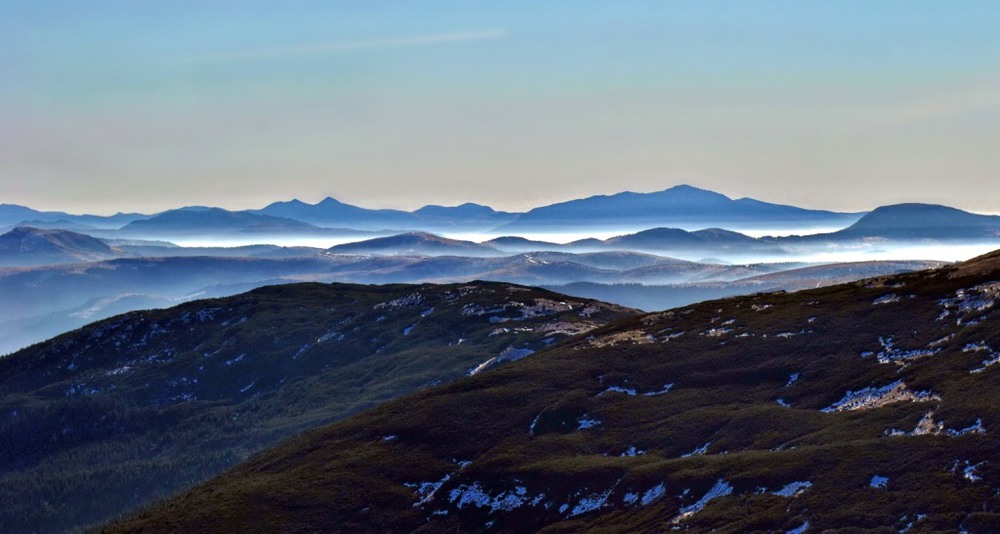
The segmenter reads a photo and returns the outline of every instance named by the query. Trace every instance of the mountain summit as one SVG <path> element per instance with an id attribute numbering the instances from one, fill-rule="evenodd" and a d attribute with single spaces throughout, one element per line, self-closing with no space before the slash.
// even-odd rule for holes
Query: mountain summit
<path id="1" fill-rule="evenodd" d="M 885 206 L 880 207 L 865 215 L 853 225 L 837 233 L 838 235 L 856 237 L 880 237 L 896 239 L 967 239 L 1000 238 L 1000 216 L 990 216 L 974 214 L 953 208 L 939 205 L 911 203 Z"/>
<path id="2" fill-rule="evenodd" d="M 87 235 L 71 231 L 55 229 L 44 229 L 22 226 L 14 229 L 0 236 L 0 266 L 11 265 L 35 265 L 69 263 L 105 260 L 124 255 L 122 251 L 111 247 L 102 241 Z"/>
<path id="3" fill-rule="evenodd" d="M 532 209 L 498 230 L 507 232 L 603 230 L 609 228 L 649 228 L 661 226 L 675 226 L 693 229 L 712 227 L 765 228 L 814 226 L 842 226 L 856 221 L 860 215 L 807 209 L 763 202 L 747 198 L 735 200 L 715 192 L 686 185 L 679 185 L 662 191 L 650 193 L 624 192 L 608 196 L 600 195 Z"/>

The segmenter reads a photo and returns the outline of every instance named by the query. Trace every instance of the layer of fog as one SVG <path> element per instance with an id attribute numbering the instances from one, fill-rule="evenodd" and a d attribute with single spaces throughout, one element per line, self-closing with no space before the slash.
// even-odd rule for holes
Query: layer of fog
<path id="1" fill-rule="evenodd" d="M 182 247 L 234 247 L 265 244 L 269 244 L 286 247 L 298 247 L 329 248 L 337 245 L 362 241 L 378 237 L 404 233 L 408 230 L 397 230 L 387 229 L 361 236 L 355 235 L 299 235 L 279 234 L 273 235 L 255 234 L 224 236 L 205 235 L 196 237 L 188 236 L 166 237 L 171 242 Z M 536 241 L 564 244 L 585 239 L 605 239 L 639 232 L 651 229 L 647 227 L 625 226 L 611 228 L 603 226 L 598 229 L 574 231 L 561 231 L 505 232 L 499 229 L 484 231 L 452 230 L 430 230 L 426 232 L 452 239 L 477 242 L 482 242 L 501 237 L 514 236 Z M 764 228 L 744 228 L 727 226 L 726 229 L 744 234 L 754 238 L 769 236 L 778 237 L 794 235 L 804 236 L 834 232 L 844 227 L 823 226 Z M 670 227 L 690 231 L 706 229 L 702 226 L 676 225 Z M 163 240 L 163 236 L 150 239 Z"/>
<path id="2" fill-rule="evenodd" d="M 732 263 L 802 262 L 815 263 L 834 263 L 868 261 L 913 260 L 964 261 L 1000 248 L 1000 242 L 962 243 L 929 242 L 925 243 L 891 243 L 879 242 L 813 246 L 805 247 L 785 247 L 789 254 L 782 255 L 732 255 L 721 251 L 712 254 L 712 259 L 719 259 Z M 358 237 L 354 236 L 302 236 L 281 235 L 264 237 L 258 236 L 185 238 L 170 240 L 174 244 L 184 247 L 220 247 L 224 248 L 265 244 L 287 247 L 308 247 L 326 249 L 337 245 L 367 240 L 375 236 Z M 531 240 L 563 244 L 588 238 L 605 239 L 623 234 L 610 232 L 575 233 L 542 233 L 522 234 L 518 236 Z M 477 242 L 483 242 L 501 235 L 491 233 L 444 232 L 437 234 L 448 238 Z M 705 251 L 690 254 L 683 251 L 641 251 L 693 261 L 705 260 Z"/>

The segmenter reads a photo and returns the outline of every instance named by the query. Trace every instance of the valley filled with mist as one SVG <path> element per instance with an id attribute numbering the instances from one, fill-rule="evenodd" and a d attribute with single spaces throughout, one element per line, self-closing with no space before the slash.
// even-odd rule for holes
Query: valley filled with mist
<path id="1" fill-rule="evenodd" d="M 1000 246 L 1000 218 L 935 205 L 909 204 L 875 207 L 868 213 L 840 213 L 738 199 L 686 185 L 655 192 L 588 197 L 510 214 L 479 205 L 429 206 L 412 212 L 363 208 L 328 199 L 316 204 L 279 201 L 258 210 L 231 211 L 221 208 L 187 207 L 154 214 L 121 214 L 108 217 L 39 211 L 17 205 L 0 205 L 0 305 L 7 311 L 0 319 L 0 353 L 8 353 L 94 321 L 132 310 L 167 307 L 193 299 L 228 296 L 266 285 L 307 281 L 373 284 L 400 283 L 450 283 L 481 280 L 533 285 L 651 311 L 722 297 L 768 291 L 801 289 L 943 265 L 977 256 Z"/>

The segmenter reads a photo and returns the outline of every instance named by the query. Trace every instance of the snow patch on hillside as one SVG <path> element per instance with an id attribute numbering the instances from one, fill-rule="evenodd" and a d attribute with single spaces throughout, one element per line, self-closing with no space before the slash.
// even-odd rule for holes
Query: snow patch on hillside
<path id="1" fill-rule="evenodd" d="M 600 348 L 618 345 L 636 345 L 651 344 L 655 342 L 655 337 L 642 330 L 634 330 L 619 332 L 589 339 L 588 346 L 594 348 Z"/>
<path id="2" fill-rule="evenodd" d="M 732 332 L 734 330 L 730 328 L 720 327 L 718 328 L 712 328 L 701 333 L 700 335 L 707 337 L 721 337 Z"/>
<path id="3" fill-rule="evenodd" d="M 717 498 L 726 496 L 732 494 L 733 490 L 732 486 L 726 481 L 719 479 L 716 483 L 700 500 L 693 504 L 680 509 L 681 514 L 672 521 L 677 523 L 699 512 L 711 501 Z"/>
<path id="4" fill-rule="evenodd" d="M 969 460 L 965 460 L 961 465 L 957 459 L 951 469 L 951 472 L 957 473 L 960 469 L 962 473 L 962 477 L 971 482 L 978 482 L 982 480 L 982 477 L 977 474 L 977 469 L 988 462 L 983 461 L 973 464 Z"/>
<path id="5" fill-rule="evenodd" d="M 612 489 L 609 489 L 604 492 L 592 494 L 586 497 L 581 498 L 579 502 L 569 512 L 568 517 L 571 517 L 596 510 L 605 506 L 608 498 L 611 495 Z"/>
<path id="6" fill-rule="evenodd" d="M 632 457 L 644 455 L 647 452 L 634 446 L 630 446 L 626 451 L 619 455 L 621 457 Z"/>
<path id="7" fill-rule="evenodd" d="M 946 428 L 944 422 L 936 422 L 934 419 L 934 412 L 929 410 L 920 420 L 912 431 L 904 431 L 897 429 L 889 429 L 884 432 L 889 436 L 910 436 L 933 435 L 944 435 L 954 437 L 958 437 L 970 434 L 985 434 L 986 430 L 982 423 L 981 417 L 979 418 L 970 426 L 960 429 Z"/>
<path id="8" fill-rule="evenodd" d="M 989 353 L 987 357 L 981 361 L 981 366 L 977 368 L 970 370 L 970 374 L 977 374 L 983 372 L 988 368 L 1000 362 L 1000 353 L 995 352 L 984 340 L 977 343 L 970 343 L 963 347 L 963 353 L 976 352 L 987 352 Z"/>
<path id="9" fill-rule="evenodd" d="M 774 335 L 774 337 L 785 339 L 788 339 L 797 336 L 802 335 L 809 334 L 814 331 L 806 329 L 802 329 L 794 332 L 791 331 L 787 332 L 782 332 Z"/>
<path id="10" fill-rule="evenodd" d="M 643 393 L 644 396 L 657 396 L 665 394 L 670 391 L 674 384 L 673 383 L 669 383 L 664 385 L 662 389 Z"/>
<path id="11" fill-rule="evenodd" d="M 788 484 L 781 488 L 770 493 L 784 497 L 794 497 L 812 486 L 812 482 L 806 481 L 797 481 Z"/>
<path id="12" fill-rule="evenodd" d="M 877 298 L 871 303 L 874 305 L 882 305 L 887 304 L 896 303 L 900 301 L 900 297 L 894 293 L 890 293 Z"/>
<path id="13" fill-rule="evenodd" d="M 969 320 L 969 316 L 986 311 L 994 307 L 996 301 L 1000 296 L 1000 282 L 991 282 L 970 288 L 957 290 L 954 297 L 937 301 L 944 308 L 936 320 L 941 321 L 953 315 L 957 316 L 956 325 L 968 324 L 978 322 L 974 319 Z"/>
<path id="14" fill-rule="evenodd" d="M 906 401 L 919 402 L 941 399 L 937 396 L 928 391 L 912 391 L 900 380 L 881 387 L 870 387 L 855 391 L 848 390 L 840 400 L 821 410 L 823 413 L 873 409 L 893 403 Z"/>
<path id="15" fill-rule="evenodd" d="M 662 497 L 666 494 L 666 485 L 661 482 L 661 483 L 644 492 L 639 503 L 644 506 L 648 505 Z"/>
<path id="16" fill-rule="evenodd" d="M 601 424 L 601 420 L 594 418 L 590 418 L 586 413 L 577 420 L 578 426 L 577 430 L 581 430 L 593 428 Z"/>
<path id="17" fill-rule="evenodd" d="M 875 355 L 878 362 L 882 364 L 895 363 L 901 365 L 913 360 L 934 355 L 941 351 L 938 349 L 915 349 L 907 350 L 896 347 L 893 338 L 880 336 L 879 340 L 882 350 L 877 353 L 871 351 L 862 353 L 860 357 L 865 358 Z"/>
<path id="18" fill-rule="evenodd" d="M 471 484 L 463 484 L 449 492 L 448 499 L 460 509 L 470 506 L 474 506 L 478 508 L 489 508 L 491 513 L 498 511 L 512 511 L 525 505 L 536 506 L 546 497 L 544 493 L 532 497 L 525 486 L 518 485 L 512 490 L 499 492 L 496 496 L 486 492 L 477 480 Z"/>
<path id="19" fill-rule="evenodd" d="M 405 483 L 404 486 L 414 489 L 418 497 L 418 502 L 414 503 L 412 507 L 419 507 L 431 501 L 441 486 L 451 478 L 451 474 L 446 474 L 443 478 L 435 482 L 409 483 Z"/>
<path id="20" fill-rule="evenodd" d="M 491 357 L 474 368 L 468 372 L 468 376 L 473 376 L 485 370 L 497 361 L 497 357 Z"/>
<path id="21" fill-rule="evenodd" d="M 681 455 L 682 458 L 685 458 L 698 455 L 703 455 L 707 453 L 707 451 L 711 444 L 711 441 L 709 441 L 697 448 L 690 452 Z"/>
<path id="22" fill-rule="evenodd" d="M 798 527 L 786 531 L 786 534 L 802 534 L 807 531 L 810 526 L 810 522 L 806 521 Z"/>
<path id="23" fill-rule="evenodd" d="M 872 478 L 869 483 L 870 487 L 880 489 L 886 488 L 889 481 L 889 477 L 885 477 L 875 474 Z"/>
<path id="24" fill-rule="evenodd" d="M 418 292 L 415 292 L 408 295 L 385 302 L 379 303 L 373 306 L 373 310 L 388 309 L 392 310 L 399 309 L 420 304 L 424 299 L 423 295 Z"/>

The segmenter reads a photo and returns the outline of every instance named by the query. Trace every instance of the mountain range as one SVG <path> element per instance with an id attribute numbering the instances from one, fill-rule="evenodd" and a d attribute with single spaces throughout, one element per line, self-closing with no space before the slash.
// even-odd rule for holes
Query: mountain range
<path id="1" fill-rule="evenodd" d="M 672 225 L 690 230 L 709 227 L 764 228 L 841 227 L 856 221 L 862 213 L 840 213 L 772 204 L 751 199 L 732 200 L 721 194 L 684 185 L 652 193 L 621 193 L 609 196 L 596 196 L 536 208 L 524 213 L 501 212 L 479 204 L 467 203 L 451 207 L 429 205 L 413 211 L 361 208 L 328 197 L 313 205 L 296 199 L 272 203 L 260 209 L 235 212 L 214 208 L 192 206 L 150 215 L 120 214 L 112 216 L 74 215 L 61 212 L 43 212 L 11 204 L 0 205 L 0 228 L 36 221 L 53 225 L 63 221 L 68 229 L 91 228 L 101 230 L 127 229 L 128 234 L 143 231 L 156 235 L 177 231 L 187 232 L 197 228 L 235 231 L 262 226 L 271 230 L 316 231 L 308 226 L 288 226 L 291 220 L 321 228 L 347 229 L 385 232 L 393 230 L 448 231 L 479 232 L 497 230 L 514 234 L 561 231 L 581 231 L 633 230 Z M 232 214 L 226 218 L 219 210 Z"/>
<path id="2" fill-rule="evenodd" d="M 747 198 L 735 200 L 714 192 L 683 185 L 652 193 L 626 193 L 590 197 L 535 208 L 524 213 L 498 212 L 487 206 L 469 203 L 451 207 L 431 205 L 412 211 L 358 208 L 329 197 L 313 205 L 297 200 L 275 202 L 259 210 L 231 211 L 218 208 L 192 206 L 151 215 L 123 214 L 107 217 L 38 211 L 15 205 L 0 205 L 0 228 L 18 225 L 77 231 L 101 238 L 182 239 L 196 237 L 255 239 L 268 243 L 295 235 L 357 238 L 380 237 L 412 233 L 508 234 L 481 244 L 505 251 L 578 250 L 621 248 L 642 251 L 662 251 L 665 247 L 698 249 L 719 248 L 726 251 L 773 253 L 783 248 L 880 239 L 903 241 L 949 241 L 996 240 L 1000 234 L 1000 217 L 974 214 L 943 206 L 924 204 L 903 204 L 879 207 L 869 213 L 841 213 L 774 204 Z M 565 233 L 605 234 L 621 230 L 623 239 L 579 240 L 566 246 L 533 239 L 533 235 Z M 792 232 L 814 235 L 755 239 L 733 230 Z M 828 231 L 816 235 L 814 229 Z"/>
<path id="3" fill-rule="evenodd" d="M 63 212 L 51 211 L 41 211 L 14 204 L 0 204 L 0 228 L 16 226 L 28 222 L 48 223 L 59 227 L 76 225 L 81 228 L 102 229 L 114 229 L 119 228 L 130 222 L 148 217 L 147 215 L 128 213 L 120 213 L 110 216 L 84 215 L 74 215 Z"/>
<path id="4" fill-rule="evenodd" d="M 429 206 L 410 212 L 359 208 L 329 198 L 314 205 L 292 200 L 245 212 L 196 205 L 152 215 L 78 216 L 2 204 L 0 221 L 30 221 L 0 235 L 0 354 L 28 347 L 0 359 L 0 477 L 0 531 L 76 530 L 91 527 L 200 483 L 286 438 L 292 439 L 176 499 L 111 526 L 111 530 L 323 530 L 322 520 L 364 531 L 661 531 L 665 530 L 802 531 L 846 524 L 876 530 L 994 530 L 1000 519 L 987 498 L 999 449 L 989 436 L 995 335 L 1000 253 L 953 266 L 936 260 L 808 264 L 810 254 L 900 246 L 988 245 L 1000 238 L 1000 218 L 929 204 L 898 204 L 855 215 L 805 210 L 679 186 L 660 192 L 592 197 L 514 214 L 479 205 Z M 274 246 L 290 236 L 353 241 L 327 248 Z M 620 228 L 620 235 L 556 243 L 539 237 L 586 229 L 596 235 Z M 834 232 L 755 237 L 732 230 L 832 228 Z M 181 247 L 173 239 L 259 243 L 240 247 Z M 941 474 L 943 457 L 971 486 Z M 482 242 L 451 237 L 480 234 Z"/>
<path id="5" fill-rule="evenodd" d="M 396 229 L 445 230 L 458 227 L 468 230 L 489 230 L 517 218 L 518 214 L 496 211 L 487 206 L 471 203 L 450 207 L 431 205 L 425 206 L 412 212 L 386 209 L 367 209 L 343 203 L 332 198 L 328 197 L 316 204 L 310 204 L 297 200 L 275 202 L 253 213 L 298 220 L 324 227 L 340 227 L 373 230 Z"/>
<path id="6" fill-rule="evenodd" d="M 0 330 L 0 354 L 7 353 L 99 319 L 137 309 L 162 308 L 193 299 L 231 295 L 266 285 L 306 281 L 372 283 L 448 283 L 479 279 L 555 287 L 573 284 L 582 289 L 566 290 L 577 295 L 599 295 L 612 302 L 627 302 L 651 310 L 713 298 L 763 290 L 759 285 L 741 283 L 740 279 L 787 270 L 790 284 L 799 284 L 794 269 L 807 266 L 801 263 L 729 264 L 693 262 L 646 254 L 612 251 L 591 253 L 537 252 L 498 257 L 429 256 L 375 256 L 321 253 L 316 250 L 259 246 L 234 249 L 197 249 L 158 247 L 165 256 L 121 258 L 99 262 L 0 269 Z M 848 280 L 885 273 L 883 263 L 842 264 L 823 273 L 832 278 L 837 271 Z M 912 270 L 929 266 L 924 262 L 895 262 L 893 269 Z M 765 288 L 787 289 L 778 278 Z M 644 291 L 634 288 L 639 283 L 661 286 Z M 132 246 L 121 245 L 122 249 L 135 251 Z M 601 284 L 598 288 L 580 283 Z"/>
<path id="7" fill-rule="evenodd" d="M 998 315 L 1000 252 L 957 265 L 798 292 L 755 294 L 621 319 L 507 365 L 394 400 L 346 420 L 296 436 L 193 489 L 107 527 L 107 532 L 172 531 L 322 531 L 331 529 L 373 532 L 667 532 L 804 532 L 838 530 L 877 532 L 996 532 L 1000 527 L 1000 440 L 997 436 L 1000 369 Z"/>

